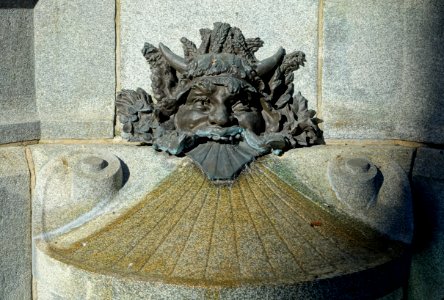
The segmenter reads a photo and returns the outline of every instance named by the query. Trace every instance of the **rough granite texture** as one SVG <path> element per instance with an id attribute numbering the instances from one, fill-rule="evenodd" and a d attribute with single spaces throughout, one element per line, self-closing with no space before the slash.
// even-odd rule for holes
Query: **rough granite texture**
<path id="1" fill-rule="evenodd" d="M 38 297 L 44 299 L 70 298 L 95 299 L 111 298 L 122 299 L 141 299 L 152 297 L 175 299 L 188 298 L 259 299 L 265 297 L 272 299 L 286 299 L 305 298 L 330 299 L 340 296 L 365 299 L 383 295 L 400 286 L 406 279 L 409 258 L 404 251 L 404 244 L 386 240 L 373 231 L 338 215 L 332 216 L 296 192 L 282 180 L 287 174 L 275 174 L 266 165 L 269 158 L 258 160 L 231 185 L 214 185 L 186 158 L 179 159 L 155 151 L 151 148 L 117 145 L 30 145 L 35 163 L 36 177 L 35 197 L 33 201 L 34 275 Z M 75 210 L 69 188 L 77 167 L 85 167 L 91 172 L 103 165 L 100 159 L 93 159 L 85 166 L 83 159 L 78 160 L 73 152 L 91 153 L 110 161 L 103 153 L 108 152 L 120 158 L 124 169 L 124 186 L 102 206 L 98 203 L 94 209 L 84 208 L 83 213 Z M 382 149 L 387 158 L 395 157 L 405 167 L 406 150 Z M 299 152 L 294 155 L 305 161 L 311 152 Z M 317 165 L 320 172 L 326 173 L 327 166 L 321 162 Z M 337 149 L 329 148 L 323 154 L 337 154 Z"/>
<path id="2" fill-rule="evenodd" d="M 264 41 L 264 45 L 257 53 L 258 59 L 263 59 L 275 53 L 280 45 L 289 53 L 296 50 L 305 51 L 307 62 L 305 66 L 295 72 L 295 92 L 300 91 L 308 99 L 310 108 L 316 107 L 317 29 L 318 0 L 298 1 L 237 1 L 233 0 L 225 1 L 212 0 L 203 2 L 194 0 L 178 1 L 168 1 L 120 0 L 121 9 L 120 58 L 121 68 L 120 72 L 121 88 L 126 89 L 134 89 L 140 87 L 151 93 L 151 83 L 149 67 L 141 53 L 144 43 L 148 42 L 156 46 L 161 42 L 179 55 L 183 54 L 182 45 L 179 41 L 181 37 L 186 37 L 198 45 L 200 41 L 199 28 L 212 28 L 214 22 L 225 22 L 241 29 L 246 38 L 260 37 Z"/>
<path id="3" fill-rule="evenodd" d="M 78 219 L 90 210 L 92 206 L 99 206 L 102 199 L 98 198 L 87 201 L 88 205 L 79 205 L 75 202 L 79 195 L 84 192 L 72 186 L 73 174 L 77 164 L 81 163 L 82 153 L 95 154 L 100 157 L 104 156 L 109 162 L 110 166 L 114 168 L 114 158 L 110 159 L 106 157 L 115 155 L 120 161 L 123 178 L 123 186 L 115 197 L 109 197 L 108 201 L 112 199 L 113 203 L 107 206 L 114 208 L 129 207 L 155 185 L 174 169 L 177 161 L 176 157 L 160 153 L 155 156 L 151 155 L 156 151 L 149 147 L 141 147 L 118 145 L 36 145 L 30 147 L 33 157 L 36 173 L 40 175 L 36 176 L 36 191 L 33 203 L 33 231 L 35 236 L 45 232 L 50 232 L 64 224 L 70 223 Z M 90 226 L 84 226 L 80 232 L 89 230 L 93 227 L 101 228 L 97 224 L 105 223 L 118 216 L 108 211 L 108 216 L 103 215 L 98 223 Z M 109 187 L 97 187 L 96 196 L 109 194 Z M 146 164 L 139 164 L 146 157 L 151 157 L 145 160 Z M 144 177 L 146 172 L 153 176 Z M 113 171 L 111 175 L 113 177 L 116 172 Z M 99 179 L 106 182 L 104 178 Z M 132 182 L 128 186 L 127 182 Z"/>
<path id="4" fill-rule="evenodd" d="M 35 41 L 36 95 L 38 108 L 42 125 L 42 139 L 67 138 L 78 138 L 82 139 L 99 138 L 111 138 L 113 134 L 114 102 L 115 96 L 115 0 L 107 0 L 98 2 L 82 0 L 78 1 L 40 0 L 34 10 Z"/>
<path id="5" fill-rule="evenodd" d="M 0 144 L 6 143 L 10 143 L 23 141 L 36 140 L 40 138 L 40 120 L 34 119 L 23 121 L 13 121 L 7 117 L 2 118 L 0 124 Z M 31 114 L 27 117 L 34 117 L 36 116 Z M 20 112 L 16 114 L 21 114 Z"/>
<path id="6" fill-rule="evenodd" d="M 409 294 L 409 299 L 424 299 L 439 300 L 443 298 L 444 294 L 444 186 L 444 150 L 424 148 L 420 148 L 417 153 L 412 175 L 414 199 L 415 225 L 414 253 L 411 271 Z"/>
<path id="7" fill-rule="evenodd" d="M 276 159 L 288 168 L 278 168 L 271 163 L 270 167 L 275 170 L 291 185 L 303 194 L 327 207 L 334 207 L 366 223 L 372 227 L 385 233 L 395 239 L 409 243 L 412 233 L 411 198 L 407 175 L 409 174 L 414 149 L 398 146 L 318 146 L 314 147 L 296 149 L 286 153 Z M 329 162 L 338 159 L 358 158 L 365 157 L 375 164 L 385 178 L 380 189 L 376 202 L 368 209 L 359 209 L 353 208 L 339 201 L 328 178 L 327 166 Z"/>
<path id="8" fill-rule="evenodd" d="M 34 53 L 33 42 L 34 38 L 33 13 L 33 9 L 28 9 L 8 8 L 10 6 L 4 4 L 7 8 L 0 10 L 0 51 L 1 55 L 0 66 L 0 144 L 21 141 L 38 139 L 40 135 L 40 129 L 37 114 L 34 81 Z"/>
<path id="9" fill-rule="evenodd" d="M 350 170 L 348 163 L 354 160 L 360 160 L 364 158 L 355 152 L 349 159 L 348 154 L 344 151 L 335 158 L 329 160 L 327 173 L 332 188 L 341 204 L 341 209 L 386 234 L 392 239 L 402 241 L 408 244 L 412 243 L 413 227 L 412 198 L 410 184 L 407 176 L 403 169 L 397 164 L 389 161 L 382 162 L 376 167 L 370 160 L 364 159 L 372 165 L 368 172 L 353 173 L 356 169 Z"/>
<path id="10" fill-rule="evenodd" d="M 0 149 L 0 271 L 0 299 L 31 299 L 31 235 L 30 237 L 31 217 L 30 178 L 24 148 L 12 147 Z"/>
<path id="11" fill-rule="evenodd" d="M 346 277 L 341 283 L 334 285 L 326 279 L 322 284 L 324 288 L 324 293 L 317 292 L 308 282 L 295 289 L 293 286 L 279 287 L 272 289 L 264 287 L 240 287 L 236 289 L 228 288 L 222 288 L 206 289 L 201 286 L 186 287 L 178 285 L 124 279 L 85 271 L 62 263 L 46 255 L 38 249 L 36 256 L 38 263 L 48 268 L 41 268 L 42 272 L 38 275 L 43 279 L 37 286 L 37 293 L 41 299 L 83 299 L 87 300 L 112 299 L 138 300 L 149 299 L 226 299 L 234 300 L 241 299 L 274 299 L 279 300 L 286 299 L 290 300 L 299 299 L 342 299 L 346 300 L 363 299 L 376 299 L 362 296 L 337 297 L 334 292 L 338 286 L 345 288 L 351 283 Z M 380 300 L 401 300 L 399 289 L 386 298 Z M 358 287 L 367 288 L 365 278 L 360 282 L 352 282 Z M 390 276 L 397 276 L 393 273 L 387 274 L 382 273 L 385 280 L 389 280 Z M 62 294 L 55 292 L 62 288 L 66 291 Z M 57 282 L 49 279 L 57 277 Z"/>
<path id="12" fill-rule="evenodd" d="M 444 2 L 437 0 L 416 1 L 412 0 L 402 1 L 358 1 L 341 0 L 337 1 L 325 1 L 324 14 L 324 33 L 322 93 L 322 116 L 326 138 L 341 139 L 401 139 L 432 143 L 444 143 L 444 117 L 439 112 L 444 105 L 444 49 L 443 20 Z"/>
<path id="13" fill-rule="evenodd" d="M 328 161 L 340 156 L 353 158 L 354 157 L 367 157 L 378 167 L 385 161 L 392 161 L 396 163 L 409 175 L 412 161 L 414 149 L 400 146 L 375 145 L 363 146 L 338 146 L 328 145 L 326 146 L 316 146 L 308 148 L 301 148 L 290 151 L 277 158 L 285 165 L 293 171 L 292 176 L 299 182 L 303 183 L 306 187 L 299 187 L 304 194 L 307 189 L 307 196 L 313 199 L 321 199 L 328 205 L 338 205 L 336 197 L 327 178 L 327 172 L 322 168 L 327 165 Z M 318 173 L 322 170 L 322 176 Z M 291 176 L 285 178 L 291 178 Z"/>

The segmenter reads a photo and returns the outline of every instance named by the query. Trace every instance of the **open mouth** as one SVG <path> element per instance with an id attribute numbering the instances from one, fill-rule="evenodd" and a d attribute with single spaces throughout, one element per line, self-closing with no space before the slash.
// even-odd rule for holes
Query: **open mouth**
<path id="1" fill-rule="evenodd" d="M 199 129 L 193 134 L 196 136 L 199 143 L 209 141 L 225 142 L 230 143 L 234 143 L 238 142 L 242 140 L 242 133 L 244 129 L 238 126 L 224 127 L 214 126 L 210 126 L 203 129 Z"/>
<path id="2" fill-rule="evenodd" d="M 192 159 L 200 167 L 210 180 L 232 180 L 240 173 L 243 168 L 255 158 L 267 152 L 268 148 L 263 147 L 261 137 L 247 130 L 238 126 L 224 127 L 212 126 L 198 129 L 191 133 L 180 133 L 172 131 L 158 139 L 157 149 L 168 152 L 175 155 L 183 153 Z"/>
<path id="3" fill-rule="evenodd" d="M 189 157 L 199 166 L 209 179 L 219 181 L 233 180 L 247 164 L 260 154 L 258 151 L 246 143 L 245 138 L 246 131 L 242 128 L 237 126 L 227 127 L 226 128 L 212 126 L 197 130 L 194 134 L 196 138 L 194 147 L 185 154 Z"/>

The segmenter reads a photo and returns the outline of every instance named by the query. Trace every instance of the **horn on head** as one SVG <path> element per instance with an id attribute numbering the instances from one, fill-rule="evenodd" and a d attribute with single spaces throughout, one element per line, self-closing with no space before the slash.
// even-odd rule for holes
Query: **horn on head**
<path id="1" fill-rule="evenodd" d="M 282 58 L 285 54 L 285 51 L 281 46 L 276 53 L 274 55 L 259 62 L 256 67 L 256 73 L 260 76 L 262 76 L 266 74 L 275 68 L 280 62 Z"/>
<path id="2" fill-rule="evenodd" d="M 160 51 L 169 64 L 180 73 L 184 73 L 187 69 L 187 64 L 184 58 L 181 57 L 172 52 L 168 47 L 161 43 L 160 42 L 159 47 Z"/>

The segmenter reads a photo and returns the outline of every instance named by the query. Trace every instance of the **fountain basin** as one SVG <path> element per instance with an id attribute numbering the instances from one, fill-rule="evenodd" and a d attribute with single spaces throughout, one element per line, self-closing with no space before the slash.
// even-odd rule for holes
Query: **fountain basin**
<path id="1" fill-rule="evenodd" d="M 40 216 L 35 216 L 34 223 L 41 223 L 34 230 L 34 274 L 37 284 L 37 294 L 43 298 L 120 299 L 144 299 L 150 297 L 177 298 L 191 298 L 254 299 L 267 297 L 279 299 L 310 298 L 317 299 L 348 298 L 373 299 L 384 295 L 398 288 L 405 282 L 409 265 L 409 243 L 378 226 L 372 226 L 371 217 L 366 220 L 352 215 L 348 209 L 342 209 L 332 189 L 326 189 L 324 200 L 315 196 L 318 191 L 312 187 L 313 183 L 305 180 L 313 168 L 296 168 L 286 160 L 307 162 L 304 151 L 294 150 L 281 157 L 266 157 L 253 162 L 233 183 L 215 184 L 187 159 L 172 158 L 148 149 L 140 153 L 129 147 L 109 146 L 106 150 L 117 156 L 129 171 L 125 183 L 115 196 L 82 223 L 52 235 L 47 234 L 46 201 L 68 201 L 51 196 L 39 198 Z M 45 161 L 47 150 L 37 146 L 33 149 L 37 158 L 37 188 L 48 178 L 40 178 L 38 173 L 54 160 Z M 358 150 L 352 147 L 320 147 L 318 151 L 337 157 L 338 150 L 353 156 L 373 149 Z M 386 187 L 401 186 L 404 182 L 392 176 L 386 176 L 379 195 L 382 204 L 387 202 Z M 328 185 L 327 160 L 315 163 L 319 180 Z M 384 149 L 402 162 L 407 149 Z M 50 150 L 53 154 L 58 152 L 70 153 L 62 145 Z M 155 170 L 164 174 L 157 179 L 152 179 Z M 397 199 L 408 207 L 409 198 Z M 89 152 L 97 151 L 96 146 L 90 146 Z M 65 223 L 74 224 L 72 219 L 66 218 Z"/>

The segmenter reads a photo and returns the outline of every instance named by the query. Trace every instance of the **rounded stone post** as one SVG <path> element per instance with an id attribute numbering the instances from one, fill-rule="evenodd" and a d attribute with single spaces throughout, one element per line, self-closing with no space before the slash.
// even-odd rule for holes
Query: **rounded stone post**
<path id="1" fill-rule="evenodd" d="M 87 206 L 92 206 L 104 200 L 109 199 L 121 188 L 123 178 L 121 165 L 119 160 L 115 155 L 99 152 L 97 153 L 89 153 L 81 154 L 77 157 L 72 170 L 72 185 L 71 196 L 72 200 Z"/>
<path id="2" fill-rule="evenodd" d="M 358 157 L 360 158 L 351 158 L 338 160 L 334 162 L 329 162 L 328 175 L 332 187 L 340 201 L 350 208 L 357 209 L 365 209 L 371 206 L 376 199 L 379 189 L 381 183 L 380 176 L 378 176 L 378 170 L 372 162 L 366 158 Z"/>

